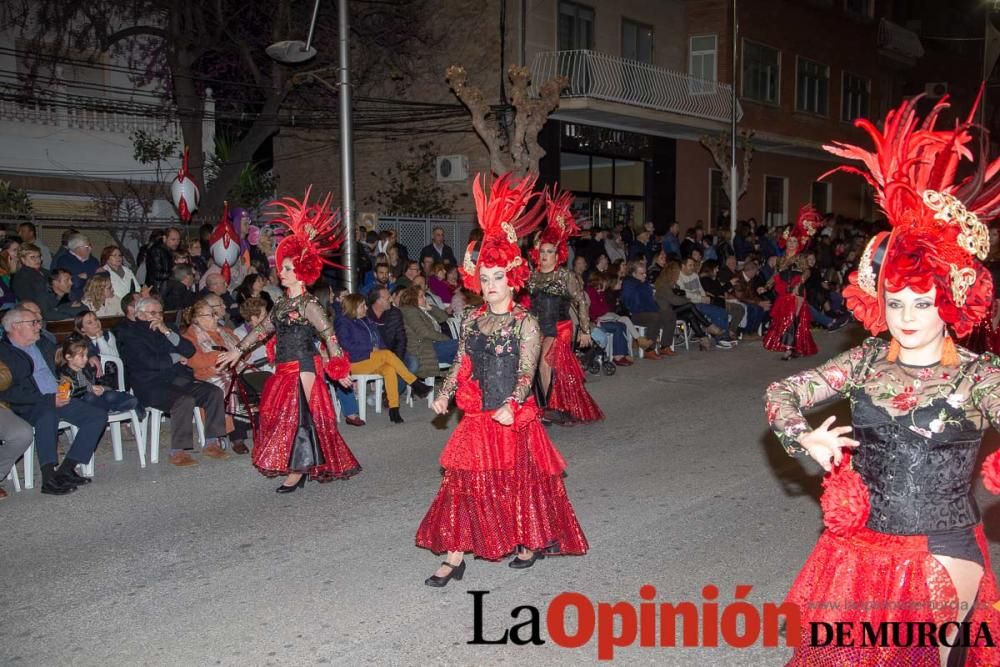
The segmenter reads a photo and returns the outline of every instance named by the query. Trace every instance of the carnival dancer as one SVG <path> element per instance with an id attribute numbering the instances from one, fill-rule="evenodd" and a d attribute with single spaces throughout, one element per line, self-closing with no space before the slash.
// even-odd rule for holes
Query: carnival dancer
<path id="1" fill-rule="evenodd" d="M 857 121 L 875 140 L 875 152 L 839 143 L 825 148 L 840 157 L 863 161 L 865 169 L 840 168 L 866 177 L 892 227 L 870 241 L 844 292 L 849 309 L 873 335 L 888 330 L 892 341 L 873 338 L 819 366 L 770 385 L 766 398 L 767 418 L 790 455 L 811 457 L 827 471 L 821 503 L 826 527 L 787 597 L 800 608 L 801 640 L 789 665 L 997 665 L 1000 651 L 983 645 L 982 629 L 1000 629 L 1000 613 L 992 606 L 1000 598 L 971 484 L 983 434 L 989 424 L 1000 428 L 1000 360 L 992 354 L 976 355 L 954 344 L 950 332 L 964 337 L 993 304 L 993 281 L 981 263 L 989 248 L 985 222 L 996 218 L 1000 201 L 999 163 L 980 163 L 975 174 L 961 181 L 955 177 L 961 158 L 971 156 L 972 125 L 967 121 L 950 130 L 935 130 L 938 115 L 950 105 L 942 99 L 922 123 L 916 113 L 917 97 L 887 115 L 882 133 L 868 121 Z M 909 633 L 884 645 L 814 646 L 808 628 L 822 622 L 851 624 L 853 632 L 885 630 L 917 633 L 916 623 L 932 624 L 947 641 L 904 644 Z M 852 425 L 835 426 L 833 416 L 813 430 L 800 410 L 837 397 L 851 398 Z M 993 453 L 982 464 L 987 489 L 1000 494 L 1000 453 Z"/>
<path id="2" fill-rule="evenodd" d="M 570 308 L 575 312 L 578 327 L 577 342 L 582 348 L 591 346 L 589 309 L 585 290 L 579 279 L 566 265 L 568 254 L 567 241 L 579 232 L 570 209 L 573 196 L 566 191 L 555 197 L 545 190 L 547 224 L 530 253 L 534 269 L 525 287 L 530 299 L 530 311 L 538 320 L 542 335 L 541 357 L 538 366 L 538 398 L 544 407 L 546 420 L 563 425 L 603 420 L 604 415 L 585 387 L 585 375 L 572 349 L 574 323 L 570 316 Z"/>
<path id="3" fill-rule="evenodd" d="M 817 354 L 818 349 L 811 333 L 812 317 L 804 291 L 810 270 L 805 262 L 805 250 L 811 238 L 822 225 L 822 218 L 812 205 L 806 205 L 801 208 L 794 226 L 785 230 L 779 244 L 784 246 L 785 254 L 779 260 L 777 270 L 773 277 L 773 287 L 777 296 L 770 310 L 771 325 L 762 343 L 765 349 L 783 352 L 782 360 Z"/>
<path id="4" fill-rule="evenodd" d="M 289 198 L 272 203 L 282 215 L 271 222 L 286 225 L 289 231 L 276 249 L 276 264 L 285 295 L 275 306 L 269 318 L 257 325 L 240 341 L 238 350 L 220 353 L 218 365 L 228 368 L 255 347 L 274 335 L 268 345 L 268 354 L 276 370 L 264 386 L 252 457 L 253 463 L 265 477 L 287 476 L 276 492 L 290 493 L 303 486 L 307 477 L 322 482 L 350 477 L 359 472 L 361 467 L 336 428 L 336 417 L 324 374 L 345 387 L 350 387 L 350 360 L 338 343 L 333 326 L 320 302 L 305 289 L 319 278 L 324 263 L 337 266 L 322 254 L 337 250 L 343 241 L 337 214 L 329 210 L 330 194 L 320 203 L 308 205 L 309 188 L 302 202 Z M 318 338 L 328 359 L 325 363 L 315 346 Z"/>
<path id="5" fill-rule="evenodd" d="M 486 304 L 469 313 L 463 321 L 456 360 L 432 407 L 439 414 L 446 413 L 452 396 L 464 414 L 441 454 L 440 463 L 444 470 L 441 488 L 418 528 L 415 544 L 439 554 L 447 551 L 447 558 L 425 584 L 436 587 L 444 586 L 453 578 L 461 580 L 465 572 L 465 552 L 493 561 L 518 552 L 508 565 L 516 569 L 528 568 L 547 554 L 584 554 L 589 548 L 569 500 L 561 477 L 566 465 L 541 424 L 532 386 L 542 340 L 536 318 L 512 301 L 513 293 L 524 284 L 530 271 L 517 246 L 517 239 L 539 224 L 542 214 L 540 196 L 532 193 L 535 175 L 516 182 L 509 174 L 495 180 L 488 200 L 478 177 L 472 186 L 479 221 L 484 233 L 477 262 L 472 261 L 475 240 L 468 245 L 462 270 L 463 286 L 482 295 Z"/>

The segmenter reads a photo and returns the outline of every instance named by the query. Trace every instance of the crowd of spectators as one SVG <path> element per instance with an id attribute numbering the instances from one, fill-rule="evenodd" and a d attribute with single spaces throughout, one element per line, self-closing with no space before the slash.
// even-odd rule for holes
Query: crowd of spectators
<path id="1" fill-rule="evenodd" d="M 237 379 L 216 369 L 215 360 L 266 318 L 281 294 L 272 265 L 273 243 L 265 238 L 232 267 L 228 283 L 208 252 L 210 225 L 188 240 L 176 227 L 154 233 L 131 267 L 122 248 L 108 244 L 96 257 L 88 235 L 68 229 L 54 254 L 44 245 L 32 223 L 24 223 L 0 239 L 0 308 L 4 309 L 0 347 L 0 475 L 4 474 L 30 443 L 32 430 L 42 468 L 42 493 L 65 495 L 90 482 L 76 468 L 90 460 L 112 412 L 135 409 L 142 415 L 162 413 L 170 417 L 169 463 L 179 466 L 197 465 L 199 455 L 220 460 L 250 451 L 249 405 L 272 370 L 262 345 L 245 362 Z M 619 366 L 631 366 L 639 354 L 651 362 L 673 354 L 672 346 L 681 324 L 702 350 L 731 349 L 739 342 L 758 338 L 767 326 L 782 229 L 757 227 L 752 220 L 740 223 L 731 239 L 728 229 L 707 230 L 700 222 L 682 232 L 676 222 L 660 236 L 649 222 L 641 229 L 584 230 L 571 244 L 568 264 L 585 289 L 595 342 Z M 330 312 L 341 345 L 348 351 L 355 375 L 380 375 L 392 422 L 403 422 L 398 408 L 405 396 L 424 397 L 455 360 L 461 317 L 483 301 L 460 283 L 456 251 L 445 243 L 444 229 L 435 228 L 428 243 L 413 260 L 391 230 L 358 233 L 359 289 L 353 295 L 321 281 L 312 292 Z M 846 320 L 839 289 L 871 231 L 863 225 L 830 217 L 808 254 L 807 295 L 815 323 L 832 329 Z M 347 425 L 365 426 L 354 391 L 333 386 Z M 74 426 L 71 444 L 60 463 L 57 446 L 60 421 Z M 58 342 L 46 323 L 72 320 L 72 334 Z M 202 448 L 193 447 L 195 410 L 201 411 Z M 125 384 L 118 387 L 114 363 L 123 363 Z"/>

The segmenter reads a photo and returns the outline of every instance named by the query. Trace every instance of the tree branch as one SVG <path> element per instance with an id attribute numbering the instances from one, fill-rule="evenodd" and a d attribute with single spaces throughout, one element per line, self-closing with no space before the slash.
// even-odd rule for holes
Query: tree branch
<path id="1" fill-rule="evenodd" d="M 501 139 L 498 130 L 488 124 L 487 119 L 490 113 L 490 106 L 485 102 L 483 94 L 478 88 L 467 85 L 467 74 L 464 68 L 457 66 L 450 66 L 446 73 L 446 79 L 456 95 L 471 112 L 473 126 L 477 134 L 489 150 L 490 156 L 491 170 L 496 174 L 503 174 L 513 170 L 511 159 L 500 150 Z"/>
<path id="2" fill-rule="evenodd" d="M 155 26 L 139 25 L 129 27 L 112 33 L 101 40 L 101 50 L 106 51 L 116 43 L 124 39 L 135 36 L 142 35 L 154 36 L 163 39 L 167 39 L 167 34 L 165 30 Z"/>

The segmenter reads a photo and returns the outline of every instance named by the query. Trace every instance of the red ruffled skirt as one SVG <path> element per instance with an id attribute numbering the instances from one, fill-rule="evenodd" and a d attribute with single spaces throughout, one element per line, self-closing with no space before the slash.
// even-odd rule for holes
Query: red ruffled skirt
<path id="1" fill-rule="evenodd" d="M 299 403 L 302 391 L 299 379 L 300 365 L 298 361 L 285 362 L 276 365 L 274 374 L 265 383 L 262 394 L 258 427 L 252 455 L 252 463 L 264 475 L 270 477 L 287 475 L 291 473 L 305 473 L 311 479 L 323 482 L 351 477 L 361 471 L 361 467 L 337 429 L 335 412 L 324 376 L 322 359 L 318 356 L 314 358 L 316 377 L 307 405 L 301 413 Z M 311 421 L 316 464 L 302 469 L 292 469 L 293 451 L 303 419 Z"/>
<path id="2" fill-rule="evenodd" d="M 940 661 L 937 647 L 861 646 L 862 622 L 877 624 L 883 622 L 932 622 L 938 624 L 955 621 L 959 616 L 971 623 L 973 641 L 981 623 L 986 623 L 995 642 L 1000 628 L 1000 612 L 991 607 L 1000 597 L 992 570 L 983 527 L 976 526 L 976 536 L 985 564 L 976 604 L 966 620 L 968 609 L 958 610 L 955 588 L 947 571 L 929 552 L 927 536 L 902 536 L 880 533 L 864 528 L 848 539 L 825 531 L 796 579 L 786 600 L 799 606 L 801 640 L 788 665 L 806 667 L 939 667 Z M 810 646 L 810 622 L 850 622 L 855 646 Z M 980 646 L 969 648 L 966 667 L 974 667 L 1000 664 L 1000 649 Z M 905 641 L 907 630 L 903 629 L 900 638 Z"/>
<path id="3" fill-rule="evenodd" d="M 585 375 L 579 361 L 573 352 L 571 339 L 573 328 L 572 321 L 566 320 L 557 323 L 557 335 L 546 355 L 545 360 L 553 370 L 552 385 L 549 393 L 546 407 L 570 415 L 574 421 L 583 423 L 604 420 L 603 413 L 585 387 Z"/>
<path id="4" fill-rule="evenodd" d="M 458 403 L 465 413 L 445 447 L 439 459 L 444 472 L 440 489 L 417 530 L 416 545 L 438 553 L 453 551 L 470 552 L 481 558 L 497 560 L 515 552 L 519 545 L 532 550 L 548 549 L 550 553 L 582 555 L 588 550 L 588 545 L 566 492 L 562 477 L 565 461 L 553 445 L 540 421 L 540 413 L 532 398 L 517 410 L 513 426 L 502 426 L 491 418 L 492 412 L 474 411 L 481 405 L 475 381 L 460 379 Z"/>
<path id="5" fill-rule="evenodd" d="M 784 352 L 790 349 L 799 356 L 810 356 L 817 353 L 818 349 L 811 333 L 812 320 L 808 304 L 803 297 L 801 307 L 796 307 L 796 297 L 789 293 L 785 293 L 777 297 L 770 311 L 771 323 L 767 333 L 764 338 L 763 345 L 765 349 Z"/>

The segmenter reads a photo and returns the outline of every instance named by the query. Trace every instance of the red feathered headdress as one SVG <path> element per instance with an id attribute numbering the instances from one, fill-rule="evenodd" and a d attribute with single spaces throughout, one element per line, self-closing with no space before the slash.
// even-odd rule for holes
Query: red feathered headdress
<path id="1" fill-rule="evenodd" d="M 339 212 L 330 209 L 332 196 L 328 193 L 321 203 L 308 204 L 311 186 L 308 187 L 302 201 L 289 197 L 271 203 L 277 215 L 271 222 L 283 225 L 289 230 L 277 247 L 275 255 L 276 267 L 280 270 L 285 259 L 291 259 L 297 277 L 309 286 L 319 278 L 324 264 L 339 268 L 343 267 L 324 256 L 337 250 L 344 241 Z"/>
<path id="2" fill-rule="evenodd" d="M 794 238 L 796 242 L 795 251 L 789 250 L 786 254 L 793 256 L 804 252 L 810 240 L 823 225 L 823 218 L 812 204 L 805 204 L 800 210 L 794 226 L 786 228 L 778 244 L 784 249 L 787 248 L 788 241 Z"/>
<path id="3" fill-rule="evenodd" d="M 555 196 L 557 187 L 553 187 L 551 194 L 547 189 L 544 194 L 546 206 L 546 226 L 530 252 L 530 257 L 533 264 L 538 267 L 539 259 L 539 249 L 542 244 L 553 244 L 557 250 L 557 267 L 566 263 L 568 256 L 568 240 L 578 234 L 580 230 L 571 211 L 571 207 L 574 197 L 570 192 L 564 191 Z"/>
<path id="4" fill-rule="evenodd" d="M 532 173 L 518 181 L 509 173 L 497 178 L 492 184 L 488 198 L 483 189 L 483 178 L 478 174 L 473 183 L 473 193 L 478 221 L 483 233 L 477 261 L 473 262 L 474 241 L 468 245 L 463 264 L 459 269 L 465 287 L 477 293 L 481 290 L 478 272 L 480 267 L 503 267 L 507 274 L 507 281 L 513 291 L 525 285 L 530 272 L 518 246 L 518 238 L 534 230 L 541 221 L 543 214 L 543 201 L 539 193 L 532 191 L 538 176 Z"/>
<path id="5" fill-rule="evenodd" d="M 934 129 L 940 114 L 951 105 L 943 97 L 921 123 L 916 112 L 917 96 L 886 115 L 883 132 L 863 118 L 854 122 L 874 139 L 874 151 L 837 142 L 823 147 L 834 155 L 863 162 L 864 169 L 844 165 L 827 173 L 843 171 L 860 175 L 875 189 L 875 199 L 888 218 L 892 231 L 878 233 L 869 243 L 844 292 L 849 309 L 874 335 L 886 330 L 884 291 L 896 292 L 910 286 L 915 292 L 926 292 L 936 286 L 936 302 L 941 318 L 952 326 L 957 336 L 963 337 L 989 312 L 993 298 L 992 278 L 981 262 L 989 251 L 989 233 L 984 223 L 993 220 L 1000 211 L 1000 160 L 987 163 L 981 155 L 974 175 L 958 180 L 956 175 L 961 159 L 974 160 L 970 147 L 976 103 L 968 119 L 949 130 Z"/>

